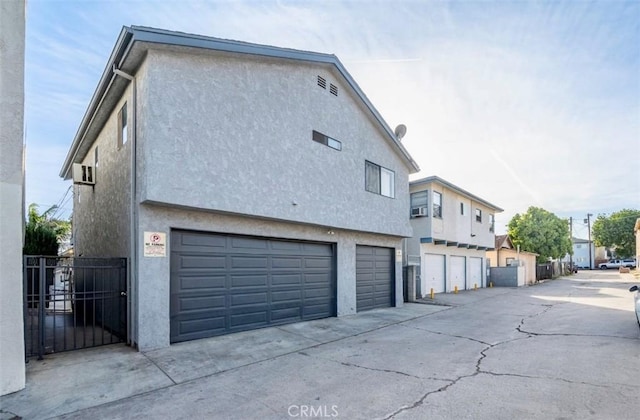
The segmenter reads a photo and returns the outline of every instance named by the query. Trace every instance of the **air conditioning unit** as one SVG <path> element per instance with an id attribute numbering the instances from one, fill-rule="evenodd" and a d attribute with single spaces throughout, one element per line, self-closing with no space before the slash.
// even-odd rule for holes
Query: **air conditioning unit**
<path id="1" fill-rule="evenodd" d="M 411 216 L 416 217 L 422 217 L 427 216 L 427 208 L 425 207 L 417 207 L 411 209 Z"/>
<path id="2" fill-rule="evenodd" d="M 78 164 L 74 163 L 72 168 L 73 182 L 75 184 L 82 184 L 95 185 L 96 174 L 94 166 Z"/>

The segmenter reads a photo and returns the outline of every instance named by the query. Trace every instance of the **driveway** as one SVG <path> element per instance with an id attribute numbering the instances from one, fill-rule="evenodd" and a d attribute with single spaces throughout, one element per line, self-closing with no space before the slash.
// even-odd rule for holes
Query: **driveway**
<path id="1" fill-rule="evenodd" d="M 57 417 L 84 419 L 148 417 L 153 418 L 279 419 L 312 418 L 381 419 L 529 419 L 638 418 L 638 396 L 640 392 L 640 332 L 633 313 L 632 296 L 627 290 L 634 276 L 615 272 L 583 271 L 571 277 L 524 288 L 495 288 L 436 296 L 437 305 L 406 303 L 404 307 L 371 311 L 352 316 L 300 323 L 173 345 L 169 348 L 139 354 L 124 346 L 113 346 L 48 356 L 44 361 L 29 361 L 26 390 L 0 398 L 0 419 Z"/>

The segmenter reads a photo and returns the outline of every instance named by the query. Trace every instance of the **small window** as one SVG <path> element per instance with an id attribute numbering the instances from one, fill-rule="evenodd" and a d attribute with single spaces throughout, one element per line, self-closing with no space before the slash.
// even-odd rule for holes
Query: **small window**
<path id="1" fill-rule="evenodd" d="M 94 150 L 94 166 L 97 168 L 99 165 L 99 157 L 98 146 L 96 146 Z"/>
<path id="2" fill-rule="evenodd" d="M 460 205 L 460 215 L 464 215 L 464 203 L 461 202 Z"/>
<path id="3" fill-rule="evenodd" d="M 476 208 L 475 212 L 475 216 L 476 222 L 482 222 L 482 213 L 481 209 Z"/>
<path id="4" fill-rule="evenodd" d="M 392 198 L 395 196 L 395 173 L 388 169 L 375 164 L 371 162 L 365 161 L 365 189 L 370 192 Z"/>
<path id="5" fill-rule="evenodd" d="M 127 113 L 127 103 L 125 103 L 118 113 L 118 148 L 122 147 L 128 141 L 128 137 L 127 120 L 128 122 Z"/>
<path id="6" fill-rule="evenodd" d="M 423 216 L 427 216 L 428 196 L 428 191 L 419 191 L 421 192 L 412 193 L 410 196 L 411 216 L 414 217 Z"/>
<path id="7" fill-rule="evenodd" d="M 442 195 L 440 192 L 434 191 L 433 194 L 433 217 L 443 218 L 442 217 Z"/>
<path id="8" fill-rule="evenodd" d="M 581 244 L 577 244 L 575 245 L 576 249 L 578 249 L 582 248 L 582 245 Z"/>
<path id="9" fill-rule="evenodd" d="M 489 231 L 493 233 L 495 230 L 495 216 L 492 214 L 490 214 L 489 217 L 490 226 L 489 227 Z"/>
<path id="10" fill-rule="evenodd" d="M 312 132 L 312 139 L 317 142 L 323 144 L 336 150 L 340 151 L 342 150 L 342 146 L 341 142 L 337 140 L 327 136 L 314 130 Z"/>

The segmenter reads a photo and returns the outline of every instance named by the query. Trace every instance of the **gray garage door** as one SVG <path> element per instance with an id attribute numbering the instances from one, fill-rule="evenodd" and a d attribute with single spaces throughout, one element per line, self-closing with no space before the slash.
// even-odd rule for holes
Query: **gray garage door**
<path id="1" fill-rule="evenodd" d="M 357 312 L 377 308 L 395 306 L 395 267 L 393 255 L 394 251 L 392 248 L 386 248 L 366 246 L 356 246 L 356 282 Z"/>
<path id="2" fill-rule="evenodd" d="M 171 231 L 171 341 L 175 342 L 196 339 L 267 326 L 328 317 L 336 315 L 336 284 L 334 247 L 330 244 L 293 241 L 244 236 L 184 231 Z"/>

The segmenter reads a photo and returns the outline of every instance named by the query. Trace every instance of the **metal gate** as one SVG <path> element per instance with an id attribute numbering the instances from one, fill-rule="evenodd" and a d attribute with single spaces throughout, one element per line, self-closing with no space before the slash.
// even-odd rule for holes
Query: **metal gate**
<path id="1" fill-rule="evenodd" d="M 35 356 L 41 359 L 44 354 L 92 347 L 126 341 L 127 335 L 127 288 L 127 267 L 125 258 L 91 258 L 24 256 L 23 266 L 24 288 L 25 343 L 26 357 Z"/>

